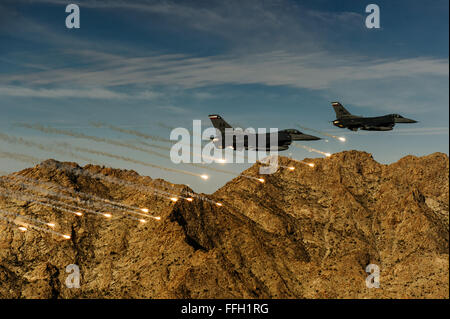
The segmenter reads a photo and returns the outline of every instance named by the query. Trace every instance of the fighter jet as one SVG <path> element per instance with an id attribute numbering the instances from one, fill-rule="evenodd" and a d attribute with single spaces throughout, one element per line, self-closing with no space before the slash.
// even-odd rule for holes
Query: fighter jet
<path id="1" fill-rule="evenodd" d="M 295 129 L 287 129 L 276 132 L 269 133 L 265 133 L 265 143 L 261 146 L 259 139 L 260 137 L 264 138 L 261 134 L 253 133 L 249 133 L 239 130 L 233 129 L 220 115 L 214 114 L 209 116 L 210 119 L 217 132 L 217 137 L 211 136 L 211 139 L 214 143 L 216 147 L 222 149 L 228 147 L 237 150 L 242 150 L 244 147 L 246 150 L 263 151 L 280 151 L 287 150 L 292 142 L 293 141 L 303 141 L 320 140 L 320 138 L 315 136 L 305 134 Z M 270 145 L 271 138 L 277 141 L 275 145 Z"/>
<path id="2" fill-rule="evenodd" d="M 336 126 L 342 128 L 346 128 L 353 131 L 357 131 L 358 129 L 370 131 L 388 131 L 392 130 L 396 123 L 417 123 L 417 121 L 410 119 L 404 117 L 398 114 L 388 114 L 383 116 L 373 117 L 365 117 L 353 115 L 348 111 L 338 102 L 332 102 L 332 105 L 335 111 L 336 115 L 336 119 L 332 123 Z"/>

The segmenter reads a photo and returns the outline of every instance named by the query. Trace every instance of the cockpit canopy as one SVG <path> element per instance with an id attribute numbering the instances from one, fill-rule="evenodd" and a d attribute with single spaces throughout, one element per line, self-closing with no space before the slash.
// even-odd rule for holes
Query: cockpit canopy
<path id="1" fill-rule="evenodd" d="M 285 133 L 294 134 L 302 134 L 299 130 L 293 129 L 287 129 L 283 131 L 287 132 Z"/>
<path id="2" fill-rule="evenodd" d="M 398 114 L 393 114 L 393 117 L 396 118 L 402 118 L 404 117 Z"/>

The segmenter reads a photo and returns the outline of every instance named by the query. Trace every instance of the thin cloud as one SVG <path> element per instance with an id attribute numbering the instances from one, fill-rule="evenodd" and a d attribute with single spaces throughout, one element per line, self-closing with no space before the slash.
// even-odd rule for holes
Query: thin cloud
<path id="1" fill-rule="evenodd" d="M 133 50 L 125 54 L 117 54 L 114 45 L 105 45 L 99 51 L 95 41 L 66 38 L 47 27 L 31 21 L 27 27 L 43 34 L 40 38 L 57 43 L 77 41 L 77 50 L 60 49 L 60 61 L 66 61 L 68 56 L 74 64 L 55 66 L 56 56 L 46 63 L 39 61 L 40 69 L 29 72 L 19 71 L 0 76 L 0 94 L 14 96 L 81 97 L 111 99 L 158 99 L 162 94 L 141 90 L 150 87 L 175 87 L 181 89 L 195 89 L 221 85 L 241 85 L 252 84 L 268 86 L 280 86 L 318 91 L 329 100 L 341 99 L 344 104 L 396 111 L 426 112 L 433 108 L 441 108 L 448 105 L 448 88 L 449 60 L 423 56 L 411 58 L 397 58 L 381 59 L 353 54 L 343 54 L 326 48 L 327 33 L 344 32 L 348 36 L 362 25 L 362 14 L 353 12 L 322 12 L 303 7 L 290 0 L 268 1 L 208 1 L 200 6 L 193 2 L 155 1 L 150 0 L 132 1 L 115 0 L 104 2 L 87 0 L 80 2 L 81 6 L 91 8 L 123 9 L 150 12 L 173 19 L 176 27 L 211 33 L 231 46 L 225 54 L 198 57 L 180 53 L 174 54 Z M 67 3 L 61 0 L 33 0 L 37 2 L 62 5 Z M 118 86 L 130 88 L 133 94 L 116 91 Z M 427 105 L 426 100 L 433 101 L 432 105 Z M 34 61 L 30 56 L 29 63 Z M 320 35 L 316 29 L 322 30 Z M 92 87 L 98 88 L 91 92 Z"/>
<path id="2" fill-rule="evenodd" d="M 47 98 L 51 99 L 64 98 L 76 98 L 99 99 L 137 99 L 152 100 L 158 97 L 160 93 L 148 91 L 144 91 L 136 95 L 133 95 L 115 92 L 110 90 L 101 88 L 89 89 L 61 89 L 57 88 L 49 89 L 38 89 L 15 86 L 5 86 L 0 88 L 0 96 L 24 97 L 27 98 Z"/>
<path id="3" fill-rule="evenodd" d="M 449 77 L 448 60 L 422 57 L 406 59 L 399 59 L 371 60 L 365 57 L 353 56 L 345 56 L 339 57 L 325 52 L 306 55 L 298 55 L 281 51 L 273 52 L 235 57 L 224 55 L 198 58 L 185 55 L 177 55 L 172 57 L 167 55 L 132 58 L 124 56 L 116 56 L 98 63 L 94 66 L 90 65 L 83 67 L 58 69 L 54 70 L 4 76 L 0 77 L 0 83 L 15 83 L 19 82 L 30 85 L 43 85 L 67 83 L 74 83 L 80 85 L 99 85 L 103 87 L 123 85 L 167 85 L 180 86 L 186 88 L 198 88 L 212 85 L 231 84 L 260 84 L 272 86 L 282 85 L 299 88 L 314 89 L 324 89 L 332 87 L 336 82 L 343 82 L 373 80 L 380 80 L 393 77 L 399 78 L 403 77 L 410 78 L 423 75 L 430 75 L 442 77 Z"/>
<path id="4" fill-rule="evenodd" d="M 128 1 L 118 0 L 100 1 L 86 0 L 78 2 L 80 7 L 96 10 L 128 10 L 135 14 L 145 13 L 147 15 L 163 17 L 171 26 L 193 31 L 197 33 L 212 35 L 230 45 L 232 50 L 240 52 L 259 52 L 263 50 L 278 48 L 291 48 L 300 49 L 304 52 L 309 52 L 318 48 L 318 42 L 326 43 L 326 30 L 330 29 L 334 32 L 353 32 L 361 28 L 364 19 L 362 13 L 350 12 L 325 12 L 317 11 L 291 0 L 248 0 L 244 1 L 234 0 L 226 1 L 214 0 L 198 2 L 193 1 L 187 2 L 164 0 L 132 0 Z M 17 0 L 23 3 L 42 3 L 64 6 L 68 3 L 63 0 Z M 152 30 L 153 23 L 151 18 L 141 24 L 142 31 Z"/>
<path id="5" fill-rule="evenodd" d="M 359 56 L 339 56 L 325 52 L 303 55 L 280 51 L 240 56 L 226 55 L 203 57 L 195 57 L 179 54 L 158 54 L 154 52 L 144 57 L 130 57 L 114 54 L 84 50 L 77 56 L 76 52 L 71 53 L 74 60 L 81 63 L 75 67 L 70 67 L 17 74 L 0 75 L 0 96 L 60 98 L 67 97 L 77 98 L 129 100 L 161 100 L 169 88 L 188 89 L 204 89 L 212 86 L 253 84 L 267 86 L 281 86 L 302 89 L 315 90 L 328 100 L 339 100 L 358 113 L 358 107 L 366 107 L 381 111 L 386 110 L 415 114 L 427 112 L 445 107 L 448 103 L 448 87 L 449 65 L 448 60 L 424 57 L 401 59 L 371 59 Z M 129 87 L 127 93 L 117 91 L 116 87 Z M 150 87 L 158 87 L 160 91 L 144 89 Z M 90 55 L 95 63 L 90 63 Z"/>

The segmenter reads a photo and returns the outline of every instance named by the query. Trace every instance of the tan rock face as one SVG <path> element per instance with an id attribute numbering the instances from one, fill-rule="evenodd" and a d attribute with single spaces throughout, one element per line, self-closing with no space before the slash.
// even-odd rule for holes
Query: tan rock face
<path id="1" fill-rule="evenodd" d="M 420 158 L 408 156 L 391 165 L 378 164 L 368 153 L 350 151 L 334 154 L 331 158 L 310 160 L 315 164 L 315 168 L 281 157 L 281 165 L 296 167 L 293 171 L 282 168 L 275 174 L 265 176 L 265 183 L 243 177 L 235 178 L 212 195 L 195 194 L 188 187 L 140 176 L 132 171 L 117 170 L 90 165 L 82 168 L 73 163 L 60 163 L 49 160 L 35 167 L 0 179 L 0 209 L 27 217 L 56 223 L 55 231 L 72 235 L 70 240 L 35 230 L 21 232 L 16 226 L 0 221 L 0 297 L 7 298 L 449 298 L 449 184 L 449 161 L 446 155 L 437 153 Z M 37 203 L 49 199 L 113 215 L 110 220 L 99 214 L 87 213 L 82 217 Z M 160 216 L 161 220 L 149 220 L 144 224 L 130 217 L 129 208 L 117 209 L 118 202 L 128 206 L 149 208 L 151 215 Z M 69 263 L 80 266 L 81 288 L 66 288 L 66 267 Z M 380 270 L 380 288 L 366 288 L 367 264 L 377 264 Z M 180 200 L 175 203 L 168 199 L 173 195 L 194 197 L 194 201 Z M 257 176 L 258 164 L 246 171 L 244 175 Z M 224 206 L 214 205 L 217 200 Z"/>

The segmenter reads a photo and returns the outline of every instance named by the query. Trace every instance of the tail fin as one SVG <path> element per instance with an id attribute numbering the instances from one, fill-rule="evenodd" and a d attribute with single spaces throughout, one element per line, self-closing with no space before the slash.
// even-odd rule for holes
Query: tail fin
<path id="1" fill-rule="evenodd" d="M 347 117 L 351 117 L 353 115 L 348 111 L 346 110 L 340 102 L 333 102 L 331 103 L 335 111 L 337 119 L 339 119 Z"/>
<path id="2" fill-rule="evenodd" d="M 214 127 L 223 133 L 224 133 L 226 128 L 232 128 L 227 122 L 223 120 L 221 116 L 219 115 L 213 114 L 215 115 L 209 115 L 209 117 Z"/>

